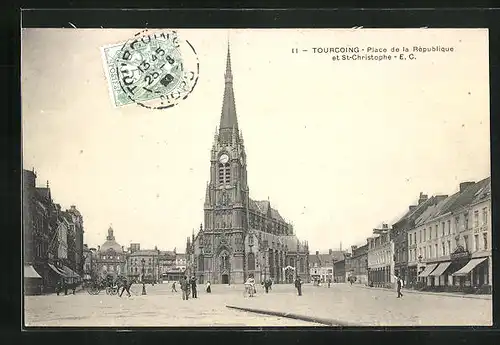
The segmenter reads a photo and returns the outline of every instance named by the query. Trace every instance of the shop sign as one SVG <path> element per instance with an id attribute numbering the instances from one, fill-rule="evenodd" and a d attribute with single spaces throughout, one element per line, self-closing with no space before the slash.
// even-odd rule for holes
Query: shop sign
<path id="1" fill-rule="evenodd" d="M 454 261 L 462 259 L 469 259 L 471 254 L 470 253 L 467 249 L 466 251 L 463 246 L 458 246 L 454 252 L 450 254 L 450 258 L 453 262 Z"/>

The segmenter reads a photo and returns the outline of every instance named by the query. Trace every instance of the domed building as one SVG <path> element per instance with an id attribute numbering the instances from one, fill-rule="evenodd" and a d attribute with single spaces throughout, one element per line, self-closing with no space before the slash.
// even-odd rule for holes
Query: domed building
<path id="1" fill-rule="evenodd" d="M 105 278 L 110 275 L 114 278 L 119 275 L 126 275 L 126 265 L 127 261 L 126 254 L 124 247 L 117 243 L 114 236 L 112 227 L 110 226 L 108 230 L 108 235 L 105 242 L 100 246 L 98 246 L 96 264 L 98 277 Z"/>

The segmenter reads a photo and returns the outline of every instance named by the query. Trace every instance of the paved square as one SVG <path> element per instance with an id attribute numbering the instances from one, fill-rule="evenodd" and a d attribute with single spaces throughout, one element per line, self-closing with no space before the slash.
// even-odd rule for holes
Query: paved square
<path id="1" fill-rule="evenodd" d="M 180 292 L 171 292 L 170 284 L 159 284 L 154 286 L 147 286 L 147 296 L 141 296 L 141 285 L 132 285 L 132 298 L 107 295 L 103 292 L 96 296 L 90 295 L 83 291 L 75 295 L 61 296 L 54 295 L 25 297 L 25 321 L 27 326 L 70 326 L 74 327 L 97 326 L 123 327 L 146 326 L 321 326 L 320 324 L 304 321 L 240 311 L 227 308 L 226 305 L 298 314 L 306 316 L 337 320 L 342 323 L 355 326 L 395 326 L 492 325 L 492 301 L 487 299 L 474 299 L 409 293 L 405 293 L 403 298 L 397 299 L 395 291 L 371 289 L 345 284 L 332 284 L 332 288 L 304 285 L 303 296 L 298 297 L 293 285 L 274 285 L 269 294 L 265 294 L 259 285 L 256 296 L 252 298 L 244 297 L 242 285 L 212 285 L 212 293 L 208 294 L 200 287 L 199 298 L 183 301 Z"/>

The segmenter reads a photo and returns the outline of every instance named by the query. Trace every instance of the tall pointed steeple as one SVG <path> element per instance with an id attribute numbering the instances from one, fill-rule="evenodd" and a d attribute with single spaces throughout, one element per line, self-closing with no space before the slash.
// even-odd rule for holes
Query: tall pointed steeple
<path id="1" fill-rule="evenodd" d="M 223 141 L 230 143 L 233 130 L 233 126 L 236 130 L 236 133 L 238 133 L 238 126 L 234 94 L 233 87 L 233 79 L 231 67 L 230 46 L 228 41 L 228 46 L 226 66 L 225 79 L 225 87 L 224 92 L 222 109 L 219 130 L 219 134 Z"/>

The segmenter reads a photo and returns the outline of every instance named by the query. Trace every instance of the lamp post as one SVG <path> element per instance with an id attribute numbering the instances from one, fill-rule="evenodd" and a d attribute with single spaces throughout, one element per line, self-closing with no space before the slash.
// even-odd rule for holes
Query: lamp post
<path id="1" fill-rule="evenodd" d="M 142 295 L 146 295 L 146 289 L 144 280 L 145 268 L 145 260 L 143 257 L 141 261 L 142 263 L 142 279 L 141 277 L 142 283 Z"/>

